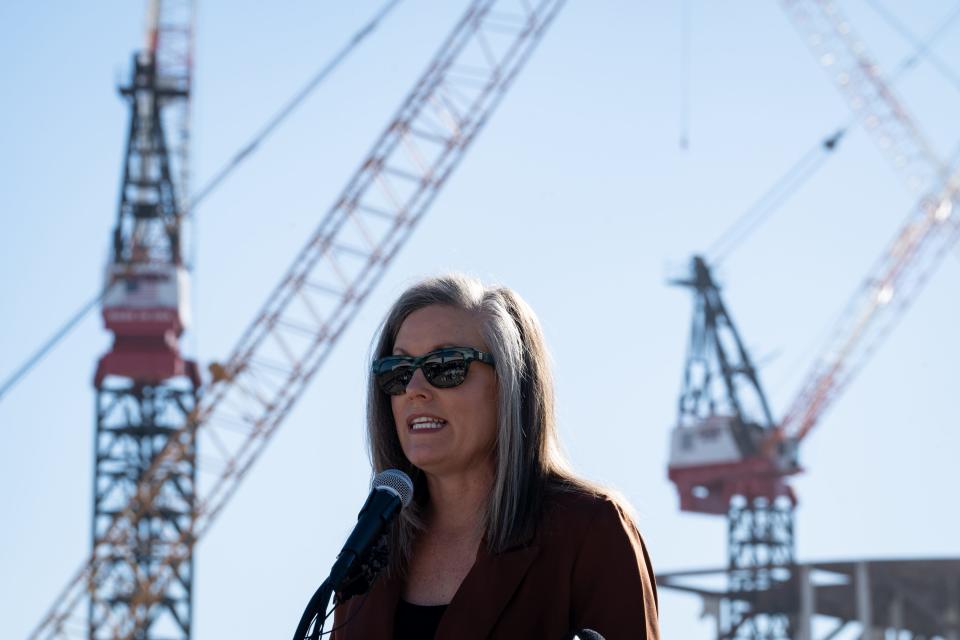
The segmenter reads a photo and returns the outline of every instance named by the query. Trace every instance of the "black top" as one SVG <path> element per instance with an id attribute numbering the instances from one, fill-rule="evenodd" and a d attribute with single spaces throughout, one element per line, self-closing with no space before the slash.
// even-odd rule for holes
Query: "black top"
<path id="1" fill-rule="evenodd" d="M 432 640 L 441 619 L 448 605 L 438 605 L 430 606 L 416 605 L 400 599 L 397 605 L 394 622 L 394 640 Z"/>

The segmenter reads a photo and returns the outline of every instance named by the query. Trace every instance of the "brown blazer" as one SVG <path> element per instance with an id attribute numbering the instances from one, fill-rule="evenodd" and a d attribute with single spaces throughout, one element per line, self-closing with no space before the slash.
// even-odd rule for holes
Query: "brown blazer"
<path id="1" fill-rule="evenodd" d="M 652 567 L 640 535 L 633 522 L 618 504 L 607 498 L 563 492 L 548 499 L 540 525 L 530 543 L 493 555 L 481 544 L 474 564 L 441 618 L 434 640 L 523 639 L 563 640 L 569 632 L 584 628 L 592 629 L 608 640 L 636 639 L 659 640 L 656 587 Z M 402 580 L 380 578 L 368 594 L 352 598 L 336 611 L 334 626 L 345 625 L 331 635 L 333 640 L 393 640 L 393 619 L 402 588 Z"/>

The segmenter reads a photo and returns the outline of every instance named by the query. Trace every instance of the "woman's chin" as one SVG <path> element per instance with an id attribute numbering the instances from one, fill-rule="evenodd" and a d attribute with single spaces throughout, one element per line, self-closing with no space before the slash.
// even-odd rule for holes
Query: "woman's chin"
<path id="1" fill-rule="evenodd" d="M 434 473 L 444 468 L 447 457 L 436 451 L 424 450 L 424 448 L 417 448 L 412 451 L 404 451 L 409 462 L 422 471 L 429 474 Z"/>

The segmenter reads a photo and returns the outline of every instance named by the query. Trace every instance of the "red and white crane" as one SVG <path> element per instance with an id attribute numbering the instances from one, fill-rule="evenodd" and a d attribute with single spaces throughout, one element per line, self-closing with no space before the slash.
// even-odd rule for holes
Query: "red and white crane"
<path id="1" fill-rule="evenodd" d="M 825 68 L 888 161 L 902 174 L 910 191 L 921 194 L 904 223 L 865 278 L 800 387 L 800 391 L 781 420 L 773 419 L 755 369 L 723 303 L 706 261 L 695 257 L 691 277 L 676 282 L 695 289 L 695 311 L 677 424 L 672 432 L 668 475 L 678 488 L 681 510 L 727 516 L 730 583 L 720 631 L 722 638 L 791 638 L 789 615 L 759 611 L 754 594 L 787 582 L 794 559 L 793 516 L 796 498 L 786 479 L 801 470 L 797 454 L 801 444 L 912 303 L 926 281 L 960 235 L 956 206 L 960 199 L 960 171 L 946 169 L 883 78 L 837 6 L 828 0 L 782 0 L 782 5 L 821 65 Z"/>

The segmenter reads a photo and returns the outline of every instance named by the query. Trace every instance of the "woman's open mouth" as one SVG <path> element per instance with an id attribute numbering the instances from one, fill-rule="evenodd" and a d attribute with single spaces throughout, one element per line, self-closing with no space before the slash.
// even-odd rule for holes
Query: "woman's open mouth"
<path id="1" fill-rule="evenodd" d="M 425 417 L 416 417 L 409 422 L 410 431 L 434 431 L 443 428 L 447 423 L 446 421 L 440 418 L 423 416 Z"/>

